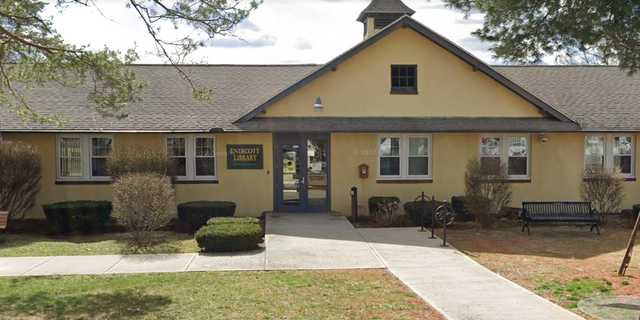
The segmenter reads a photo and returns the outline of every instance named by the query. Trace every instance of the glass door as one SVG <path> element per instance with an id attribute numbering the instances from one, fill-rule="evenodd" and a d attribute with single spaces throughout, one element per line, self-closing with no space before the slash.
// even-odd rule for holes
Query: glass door
<path id="1" fill-rule="evenodd" d="M 328 147 L 328 139 L 324 138 L 306 138 L 307 152 L 306 156 L 307 164 L 306 180 L 307 196 L 307 212 L 325 212 L 329 211 L 328 202 L 328 159 L 327 155 Z"/>
<path id="2" fill-rule="evenodd" d="M 304 173 L 305 165 L 300 161 L 305 159 L 301 154 L 301 145 L 298 141 L 288 140 L 284 140 L 279 148 L 281 160 L 276 163 L 282 167 L 278 174 L 280 180 L 278 184 L 279 186 L 280 203 L 281 207 L 278 211 L 287 212 L 304 212 L 306 197 L 301 195 L 306 191 L 304 187 L 305 179 Z"/>
<path id="3" fill-rule="evenodd" d="M 329 141 L 328 136 L 307 135 L 285 136 L 276 136 L 275 158 L 276 189 L 275 187 L 276 212 L 324 212 L 329 211 L 329 203 L 328 198 L 329 190 L 328 159 Z"/>

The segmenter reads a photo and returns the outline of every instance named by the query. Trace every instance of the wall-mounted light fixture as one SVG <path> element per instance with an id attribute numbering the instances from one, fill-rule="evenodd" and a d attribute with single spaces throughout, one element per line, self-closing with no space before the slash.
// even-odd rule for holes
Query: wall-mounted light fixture
<path id="1" fill-rule="evenodd" d="M 543 143 L 547 142 L 547 136 L 546 138 L 545 133 L 539 133 L 539 137 L 540 141 L 544 142 Z"/>
<path id="2" fill-rule="evenodd" d="M 318 96 L 314 105 L 314 112 L 322 112 L 324 107 L 322 103 L 321 98 Z"/>

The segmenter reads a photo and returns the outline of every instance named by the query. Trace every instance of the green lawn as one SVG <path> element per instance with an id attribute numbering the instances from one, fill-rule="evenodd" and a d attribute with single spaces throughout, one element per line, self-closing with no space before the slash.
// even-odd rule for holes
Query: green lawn
<path id="1" fill-rule="evenodd" d="M 354 270 L 348 271 L 225 272 L 221 273 L 197 273 L 29 277 L 0 278 L 0 319 L 214 319 L 444 319 L 386 270 Z"/>
<path id="2" fill-rule="evenodd" d="M 100 255 L 146 253 L 190 253 L 199 251 L 192 234 L 163 231 L 155 231 L 151 239 L 151 244 L 148 248 L 140 249 L 134 249 L 131 245 L 131 236 L 127 233 L 113 233 L 89 235 L 50 236 L 38 234 L 20 234 L 0 233 L 0 257 L 48 256 Z"/>

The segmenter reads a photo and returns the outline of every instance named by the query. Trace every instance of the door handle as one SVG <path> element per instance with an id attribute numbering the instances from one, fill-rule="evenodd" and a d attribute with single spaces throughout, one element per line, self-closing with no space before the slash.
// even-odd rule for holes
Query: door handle
<path id="1" fill-rule="evenodd" d="M 301 179 L 301 183 L 303 184 L 307 183 L 305 182 L 305 178 L 304 175 Z"/>

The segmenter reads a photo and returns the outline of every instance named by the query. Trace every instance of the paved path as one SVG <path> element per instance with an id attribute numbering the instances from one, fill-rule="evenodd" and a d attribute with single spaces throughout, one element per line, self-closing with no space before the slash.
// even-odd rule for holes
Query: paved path
<path id="1" fill-rule="evenodd" d="M 549 319 L 558 320 L 577 320 L 582 318 L 489 271 L 452 247 L 440 248 L 441 240 L 427 238 L 431 234 L 419 232 L 413 228 L 355 229 L 341 214 L 267 214 L 265 243 L 267 249 L 241 253 L 217 254 L 173 254 L 161 255 L 48 257 L 0 258 L 0 276 L 137 273 L 170 272 L 255 270 L 387 268 L 414 291 L 448 319 L 463 320 Z"/>

